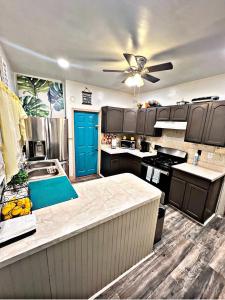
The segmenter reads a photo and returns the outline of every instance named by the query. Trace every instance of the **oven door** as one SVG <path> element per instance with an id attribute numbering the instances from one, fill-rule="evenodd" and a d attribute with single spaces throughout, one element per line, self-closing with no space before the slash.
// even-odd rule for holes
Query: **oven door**
<path id="1" fill-rule="evenodd" d="M 160 169 L 160 179 L 158 184 L 157 182 L 157 184 L 151 181 L 146 180 L 147 169 L 148 165 L 142 162 L 141 165 L 141 178 L 147 182 L 158 188 L 163 192 L 163 196 L 161 200 L 162 205 L 163 204 L 167 204 L 168 202 L 169 192 L 170 186 L 171 176 L 169 171 L 165 171 Z M 158 167 L 157 169 L 159 169 Z"/>

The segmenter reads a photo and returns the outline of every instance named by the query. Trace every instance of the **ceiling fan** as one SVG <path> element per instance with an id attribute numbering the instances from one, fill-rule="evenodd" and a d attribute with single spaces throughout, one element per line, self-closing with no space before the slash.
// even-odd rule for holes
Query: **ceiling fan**
<path id="1" fill-rule="evenodd" d="M 142 86 L 144 83 L 143 79 L 144 79 L 153 83 L 157 83 L 160 79 L 149 74 L 149 73 L 168 70 L 173 69 L 173 66 L 171 62 L 164 63 L 152 66 L 145 66 L 147 62 L 147 61 L 146 57 L 142 56 L 125 53 L 123 55 L 128 63 L 130 67 L 124 70 L 117 70 L 103 69 L 103 72 L 115 72 L 124 73 L 128 75 L 121 83 L 125 83 L 129 86 Z"/>

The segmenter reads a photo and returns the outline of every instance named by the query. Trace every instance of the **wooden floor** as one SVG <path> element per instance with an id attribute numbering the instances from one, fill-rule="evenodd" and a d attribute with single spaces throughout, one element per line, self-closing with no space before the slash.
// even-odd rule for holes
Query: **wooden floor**
<path id="1" fill-rule="evenodd" d="M 168 299 L 174 298 L 178 299 L 187 298 L 191 299 L 196 298 L 210 298 L 212 299 L 225 298 L 225 218 L 214 218 L 207 226 L 203 227 L 192 221 L 174 209 L 168 207 L 165 219 L 163 239 L 156 245 L 153 256 L 152 256 L 99 296 L 98 298 L 112 298 L 116 299 L 129 298 L 147 298 L 154 299 L 159 298 Z"/>

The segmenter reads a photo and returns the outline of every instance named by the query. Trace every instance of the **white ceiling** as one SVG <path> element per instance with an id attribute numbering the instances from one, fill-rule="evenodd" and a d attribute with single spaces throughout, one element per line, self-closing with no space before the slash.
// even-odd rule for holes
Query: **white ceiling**
<path id="1" fill-rule="evenodd" d="M 170 61 L 175 65 L 173 70 L 153 74 L 161 79 L 157 84 L 146 82 L 141 91 L 144 92 L 183 82 L 211 76 L 225 72 L 225 0 L 219 0 L 67 0 L 0 0 L 0 33 L 2 45 L 12 65 L 14 71 L 29 74 L 58 79 L 68 79 L 128 92 L 133 92 L 122 83 L 123 74 L 103 73 L 101 68 L 127 68 L 127 64 L 121 53 L 126 52 L 147 56 L 150 60 L 149 65 Z M 67 58 L 72 65 L 69 70 L 62 70 L 57 65 L 55 60 L 60 57 Z"/>

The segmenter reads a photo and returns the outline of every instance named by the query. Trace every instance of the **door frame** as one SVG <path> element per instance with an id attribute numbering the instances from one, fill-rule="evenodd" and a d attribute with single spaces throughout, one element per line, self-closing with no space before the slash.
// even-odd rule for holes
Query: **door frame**
<path id="1" fill-rule="evenodd" d="M 71 159 L 70 163 L 72 163 L 72 178 L 70 175 L 70 179 L 72 180 L 76 180 L 76 173 L 75 152 L 75 141 L 76 137 L 75 136 L 74 123 L 75 119 L 74 116 L 75 112 L 82 112 L 93 113 L 97 113 L 98 117 L 98 149 L 97 168 L 97 174 L 100 175 L 100 161 L 101 157 L 100 153 L 101 147 L 101 110 L 92 109 L 80 108 L 72 108 L 71 112 L 72 114 L 72 139 L 72 145 Z"/>

